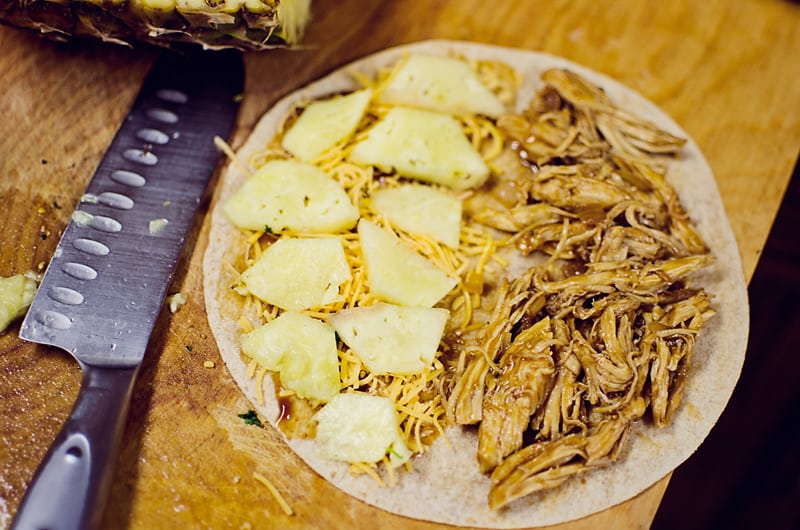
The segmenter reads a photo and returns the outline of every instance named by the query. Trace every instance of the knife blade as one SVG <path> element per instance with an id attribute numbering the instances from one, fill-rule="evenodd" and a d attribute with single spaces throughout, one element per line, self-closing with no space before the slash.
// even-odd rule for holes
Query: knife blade
<path id="1" fill-rule="evenodd" d="M 48 451 L 26 491 L 11 527 L 15 529 L 74 529 L 99 527 L 135 379 L 163 304 L 188 233 L 220 156 L 214 138 L 228 138 L 234 123 L 243 86 L 243 62 L 238 52 L 207 52 L 187 53 L 163 52 L 156 60 L 129 112 L 112 141 L 66 227 L 19 331 L 21 339 L 61 348 L 77 358 L 83 374 L 81 389 L 69 418 Z"/>

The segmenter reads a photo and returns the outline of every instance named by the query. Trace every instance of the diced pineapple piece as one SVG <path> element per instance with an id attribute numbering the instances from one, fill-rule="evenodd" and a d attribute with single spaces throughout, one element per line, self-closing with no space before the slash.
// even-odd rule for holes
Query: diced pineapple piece
<path id="1" fill-rule="evenodd" d="M 396 67 L 385 86 L 377 97 L 379 102 L 395 105 L 403 105 L 459 115 L 468 114 L 480 114 L 495 118 L 505 112 L 504 105 L 481 81 L 474 70 L 464 61 L 449 57 L 419 54 L 410 56 Z"/>
<path id="2" fill-rule="evenodd" d="M 317 167 L 310 164 L 294 160 L 273 160 L 264 165 L 251 177 L 223 204 L 223 211 L 237 227 L 253 230 L 268 230 L 276 233 L 286 230 L 293 232 L 331 233 L 353 228 L 359 215 L 342 186 Z"/>
<path id="3" fill-rule="evenodd" d="M 37 286 L 37 282 L 32 278 L 23 274 L 19 274 L 9 277 L 0 277 L 0 332 L 4 331 L 9 324 L 14 320 L 22 316 L 32 302 Z"/>
<path id="4" fill-rule="evenodd" d="M 244 289 L 263 301 L 288 310 L 301 310 L 321 306 L 342 300 L 339 290 L 341 285 L 352 278 L 350 267 L 347 261 L 341 241 L 332 237 L 319 238 L 294 238 L 280 239 L 268 247 L 254 264 L 242 273 L 240 279 Z"/>
<path id="5" fill-rule="evenodd" d="M 385 301 L 407 306 L 432 307 L 457 284 L 458 280 L 449 276 L 426 258 L 420 255 L 392 233 L 365 219 L 360 219 L 358 226 L 358 234 L 365 263 L 370 291 L 378 298 Z"/>
<path id="6" fill-rule="evenodd" d="M 353 134 L 364 115 L 372 95 L 372 89 L 364 89 L 345 95 L 310 103 L 283 137 L 282 146 L 293 155 L 303 160 L 310 161 L 330 148 Z"/>
<path id="7" fill-rule="evenodd" d="M 329 320 L 344 343 L 354 351 L 372 373 L 379 374 L 408 374 L 419 373 L 430 366 L 438 349 L 446 322 L 449 316 L 449 311 L 443 308 L 407 307 L 384 303 L 378 303 L 370 306 L 355 307 L 343 310 L 330 316 Z"/>
<path id="8" fill-rule="evenodd" d="M 455 249 L 459 245 L 462 209 L 462 201 L 448 193 L 424 185 L 414 184 L 406 184 L 395 188 L 387 188 L 375 191 L 371 196 L 373 205 L 376 211 L 387 218 L 395 226 L 411 233 L 424 235 Z"/>
<path id="9" fill-rule="evenodd" d="M 279 372 L 282 387 L 295 391 L 299 397 L 326 402 L 338 394 L 340 387 L 339 364 L 334 330 L 329 324 L 302 314 L 290 311 L 284 313 L 274 320 L 242 336 L 242 351 L 268 370 Z"/>
<path id="10" fill-rule="evenodd" d="M 316 440 L 316 449 L 322 458 L 353 463 L 372 463 L 380 461 L 388 453 L 390 465 L 395 467 L 404 463 L 410 458 L 411 454 L 402 437 L 399 425 L 399 417 L 390 398 L 361 393 L 346 393 L 337 395 L 314 416 L 317 421 Z"/>
<path id="11" fill-rule="evenodd" d="M 444 185 L 457 190 L 462 190 L 479 186 L 488 178 L 489 169 L 479 153 L 468 140 L 458 121 L 450 115 L 430 111 L 401 107 L 395 107 L 376 125 L 369 131 L 366 138 L 355 145 L 350 154 L 350 161 L 362 165 L 373 165 L 386 172 L 395 170 L 402 176 Z"/>

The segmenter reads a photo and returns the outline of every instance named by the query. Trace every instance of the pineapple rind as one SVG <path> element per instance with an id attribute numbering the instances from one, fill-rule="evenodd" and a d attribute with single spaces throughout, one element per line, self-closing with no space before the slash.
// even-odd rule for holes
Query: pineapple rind
<path id="1" fill-rule="evenodd" d="M 0 0 L 0 23 L 20 28 L 30 29 L 57 40 L 68 40 L 72 38 L 91 38 L 131 46 L 138 41 L 165 47 L 174 47 L 188 44 L 199 45 L 206 49 L 236 48 L 243 50 L 263 50 L 294 45 L 301 39 L 310 15 L 310 0 L 33 0 Z"/>

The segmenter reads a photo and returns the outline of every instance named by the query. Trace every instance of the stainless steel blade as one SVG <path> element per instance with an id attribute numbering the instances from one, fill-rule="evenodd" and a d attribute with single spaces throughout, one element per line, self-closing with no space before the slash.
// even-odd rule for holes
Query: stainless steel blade
<path id="1" fill-rule="evenodd" d="M 27 490 L 11 526 L 15 530 L 74 530 L 99 527 L 134 381 L 176 267 L 182 247 L 219 157 L 214 136 L 227 137 L 233 125 L 243 84 L 242 56 L 234 52 L 205 53 L 192 55 L 162 54 L 151 70 L 133 106 L 113 140 L 65 230 L 21 327 L 20 338 L 62 348 L 76 357 L 81 365 L 84 380 L 74 409 L 44 459 Z"/>
<path id="2" fill-rule="evenodd" d="M 214 144 L 214 136 L 228 137 L 238 105 L 235 98 L 242 90 L 241 57 L 222 53 L 209 56 L 164 55 L 154 66 L 133 107 L 107 151 L 63 235 L 20 331 L 21 338 L 66 349 L 82 362 L 95 365 L 132 366 L 142 359 L 187 233 L 209 179 L 220 156 Z"/>

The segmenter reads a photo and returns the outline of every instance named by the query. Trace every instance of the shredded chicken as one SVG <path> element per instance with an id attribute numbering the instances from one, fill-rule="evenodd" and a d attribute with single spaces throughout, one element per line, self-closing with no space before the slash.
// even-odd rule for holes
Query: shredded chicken
<path id="1" fill-rule="evenodd" d="M 506 244 L 524 255 L 543 254 L 542 264 L 499 286 L 496 304 L 463 368 L 455 376 L 448 399 L 448 416 L 458 424 L 478 424 L 478 462 L 482 471 L 491 474 L 490 506 L 496 509 L 530 493 L 558 486 L 570 477 L 618 460 L 634 422 L 642 421 L 665 427 L 680 404 L 697 336 L 714 313 L 709 293 L 690 285 L 691 276 L 714 260 L 665 176 L 666 160 L 677 155 L 685 141 L 615 107 L 603 91 L 569 70 L 549 70 L 542 75 L 545 86 L 524 113 L 502 116 L 497 124 L 511 140 L 495 162 L 497 173 L 483 202 L 472 204 L 469 213 L 480 222 L 507 234 Z"/>
<path id="2" fill-rule="evenodd" d="M 519 333 L 503 354 L 499 368 L 488 381 L 486 394 L 483 401 L 483 413 L 479 431 L 478 459 L 482 470 L 487 471 L 497 466 L 504 457 L 522 446 L 524 433 L 527 428 L 531 416 L 543 402 L 548 392 L 551 379 L 555 369 L 551 348 L 553 337 L 549 319 L 544 319 Z"/>

